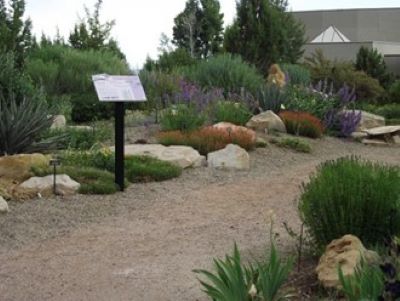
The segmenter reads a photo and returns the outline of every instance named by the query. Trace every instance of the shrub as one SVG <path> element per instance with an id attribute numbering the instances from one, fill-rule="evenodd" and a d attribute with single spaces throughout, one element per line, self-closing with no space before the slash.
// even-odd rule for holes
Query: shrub
<path id="1" fill-rule="evenodd" d="M 199 151 L 199 154 L 206 155 L 211 152 L 225 148 L 229 144 L 236 144 L 247 150 L 252 150 L 255 146 L 254 136 L 245 131 L 237 131 L 229 132 L 229 130 L 212 127 L 206 127 L 199 130 L 187 133 L 177 131 L 163 132 L 158 135 L 158 142 L 166 146 L 171 145 L 183 145 L 190 146 Z"/>
<path id="2" fill-rule="evenodd" d="M 199 280 L 204 289 L 204 291 L 212 300 L 219 301 L 247 301 L 258 300 L 262 301 L 283 300 L 288 299 L 288 295 L 284 294 L 282 290 L 282 286 L 288 277 L 292 267 L 292 260 L 290 259 L 285 262 L 281 260 L 278 253 L 273 245 L 267 262 L 259 262 L 255 265 L 243 265 L 240 253 L 235 243 L 233 255 L 226 255 L 225 260 L 218 259 L 214 259 L 214 263 L 215 273 L 204 270 L 194 270 L 195 273 L 203 275 L 207 281 Z"/>
<path id="3" fill-rule="evenodd" d="M 378 105 L 368 104 L 361 107 L 361 109 L 365 110 L 372 113 L 382 116 L 389 120 L 392 119 L 400 119 L 400 102 L 399 104 L 391 103 L 392 104 Z"/>
<path id="4" fill-rule="evenodd" d="M 256 98 L 258 102 L 259 106 L 262 111 L 272 110 L 276 113 L 279 113 L 282 107 L 288 100 L 288 96 L 285 90 L 280 88 L 276 85 L 267 84 L 262 86 L 258 91 L 256 95 Z"/>
<path id="5" fill-rule="evenodd" d="M 218 123 L 219 122 L 227 122 L 232 123 L 238 125 L 244 125 L 248 122 L 252 115 L 250 111 L 244 104 L 231 102 L 229 101 L 225 101 L 223 102 L 219 102 L 215 104 L 214 109 L 214 122 Z"/>
<path id="6" fill-rule="evenodd" d="M 166 109 L 162 112 L 160 120 L 161 128 L 164 131 L 172 131 L 176 130 L 183 131 L 192 131 L 202 127 L 206 120 L 206 117 L 203 113 L 198 111 L 193 104 L 179 104 L 177 105 L 173 105 Z"/>
<path id="7" fill-rule="evenodd" d="M 298 152 L 306 153 L 310 153 L 311 151 L 311 146 L 306 142 L 302 140 L 295 138 L 291 138 L 277 139 L 273 138 L 269 140 L 271 141 L 270 142 L 279 146 L 280 147 L 282 147 L 294 150 Z"/>
<path id="8" fill-rule="evenodd" d="M 287 130 L 290 134 L 303 136 L 313 138 L 320 138 L 323 134 L 324 128 L 320 119 L 306 112 L 298 112 L 284 111 L 279 115 L 285 124 Z"/>
<path id="9" fill-rule="evenodd" d="M 126 177 L 129 181 L 134 183 L 139 182 L 163 181 L 181 176 L 182 170 L 183 169 L 171 163 L 159 160 L 154 158 L 143 156 L 132 156 L 126 158 L 125 165 L 126 170 L 125 173 Z"/>
<path id="10" fill-rule="evenodd" d="M 334 161 L 328 161 L 319 166 L 316 174 L 311 177 L 309 182 L 303 186 L 299 207 L 302 218 L 317 246 L 322 248 L 333 240 L 348 234 L 352 234 L 360 238 L 363 243 L 370 246 L 382 242 L 387 238 L 400 233 L 400 171 L 398 167 L 391 167 L 362 160 L 358 158 L 352 157 L 350 158 L 341 158 Z"/>
<path id="11" fill-rule="evenodd" d="M 288 84 L 292 86 L 301 86 L 306 87 L 310 85 L 311 83 L 311 75 L 310 71 L 306 68 L 300 65 L 294 64 L 283 64 L 282 67 L 283 72 L 286 74 L 287 80 L 286 78 L 287 84 Z"/>
<path id="12" fill-rule="evenodd" d="M 235 56 L 228 54 L 218 55 L 207 60 L 203 60 L 191 67 L 182 69 L 183 75 L 189 80 L 198 84 L 203 88 L 209 89 L 215 87 L 223 89 L 225 93 L 234 92 L 240 94 L 244 88 L 244 90 L 255 94 L 259 88 L 264 82 L 262 75 L 258 72 L 256 68 L 243 61 L 240 56 Z"/>
<path id="13" fill-rule="evenodd" d="M 400 104 L 400 80 L 397 80 L 390 86 L 389 91 L 390 102 Z"/>

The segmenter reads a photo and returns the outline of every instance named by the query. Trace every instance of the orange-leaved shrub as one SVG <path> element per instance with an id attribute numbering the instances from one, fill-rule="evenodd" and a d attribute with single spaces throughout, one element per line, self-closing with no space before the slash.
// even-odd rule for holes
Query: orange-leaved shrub
<path id="1" fill-rule="evenodd" d="M 279 115 L 285 124 L 288 133 L 295 135 L 303 136 L 313 138 L 319 138 L 323 135 L 324 127 L 320 119 L 306 112 L 302 112 L 283 111 Z"/>
<path id="2" fill-rule="evenodd" d="M 200 154 L 205 155 L 211 152 L 225 148 L 229 144 L 235 144 L 247 150 L 252 150 L 255 146 L 255 140 L 253 135 L 243 130 L 230 131 L 225 129 L 210 126 L 190 132 L 172 131 L 160 132 L 157 137 L 159 143 L 167 146 L 172 145 L 183 145 L 190 146 L 199 151 Z"/>

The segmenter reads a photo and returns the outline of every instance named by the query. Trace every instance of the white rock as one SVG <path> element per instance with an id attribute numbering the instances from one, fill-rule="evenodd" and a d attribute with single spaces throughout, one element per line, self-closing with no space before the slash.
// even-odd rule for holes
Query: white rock
<path id="1" fill-rule="evenodd" d="M 86 131 L 94 131 L 94 128 L 91 126 L 86 126 L 82 125 L 80 126 L 69 126 L 70 130 L 71 129 Z"/>
<path id="2" fill-rule="evenodd" d="M 27 190 L 31 192 L 35 192 L 36 194 L 47 195 L 51 194 L 53 191 L 53 175 L 49 175 L 44 177 L 33 177 L 19 185 L 19 188 L 23 190 Z M 67 175 L 56 175 L 56 184 L 57 192 L 62 195 L 69 195 L 77 193 L 80 187 L 79 183 L 73 180 Z"/>
<path id="3" fill-rule="evenodd" d="M 248 153 L 244 149 L 239 146 L 232 144 L 228 144 L 224 149 L 210 153 L 208 155 L 208 167 L 219 168 L 246 170 L 250 169 L 250 158 Z"/>
<path id="4" fill-rule="evenodd" d="M 4 199 L 4 198 L 0 196 L 0 213 L 5 213 L 9 212 L 9 209 L 8 204 Z"/>
<path id="5" fill-rule="evenodd" d="M 51 126 L 51 129 L 62 129 L 66 127 L 66 119 L 64 115 L 55 115 L 53 118 L 53 122 Z"/>
<path id="6" fill-rule="evenodd" d="M 364 111 L 358 110 L 354 110 L 357 114 L 361 112 L 361 119 L 356 131 L 359 132 L 369 129 L 377 127 L 380 127 L 385 125 L 385 118 L 381 116 L 377 115 Z M 343 112 L 354 112 L 350 110 L 346 111 L 346 110 Z"/>
<path id="7" fill-rule="evenodd" d="M 275 131 L 279 132 L 286 133 L 286 128 L 284 123 L 279 116 L 274 113 L 273 111 L 269 110 L 252 117 L 248 123 L 247 122 L 246 127 L 250 128 L 257 131 L 266 132 Z"/>
<path id="8" fill-rule="evenodd" d="M 364 145 L 377 146 L 389 146 L 390 144 L 382 140 L 374 139 L 363 139 L 362 142 Z"/>
<path id="9" fill-rule="evenodd" d="M 144 156 L 148 156 L 177 165 L 183 168 L 194 167 L 198 167 L 203 166 L 204 157 L 200 155 L 198 151 L 190 147 L 186 146 L 171 146 L 167 147 L 160 144 L 132 144 L 125 146 L 125 155 L 127 156 L 131 155 Z M 115 147 L 109 148 L 114 152 Z"/>
<path id="10" fill-rule="evenodd" d="M 378 127 L 369 129 L 364 131 L 366 133 L 370 136 L 375 136 L 388 135 L 386 134 L 393 135 L 400 134 L 400 126 L 381 126 L 383 127 Z"/>

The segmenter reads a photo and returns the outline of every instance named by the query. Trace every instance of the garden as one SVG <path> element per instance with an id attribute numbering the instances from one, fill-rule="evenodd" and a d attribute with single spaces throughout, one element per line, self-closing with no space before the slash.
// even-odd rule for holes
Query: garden
<path id="1" fill-rule="evenodd" d="M 131 70 L 117 42 L 110 36 L 114 21 L 102 23 L 99 18 L 103 1 L 97 1 L 93 12 L 86 9 L 86 17 L 75 25 L 67 41 L 61 35 L 51 38 L 43 35 L 39 41 L 30 34 L 30 21 L 24 21 L 24 1 L 14 0 L 10 10 L 0 1 L 0 42 L 4 46 L 0 53 L 0 280 L 0 294 L 13 301 L 31 295 L 36 299 L 78 299 L 85 295 L 95 299 L 252 301 L 297 300 L 399 300 L 400 290 L 400 78 L 388 71 L 383 57 L 375 50 L 361 48 L 354 61 L 329 60 L 320 50 L 303 59 L 301 49 L 305 42 L 303 26 L 291 16 L 286 3 L 262 0 L 263 20 L 250 20 L 257 7 L 252 0 L 238 1 L 236 20 L 224 30 L 218 0 L 202 1 L 188 0 L 185 9 L 175 18 L 172 42 L 164 37 L 158 59 L 148 59 L 141 70 Z M 112 104 L 99 103 L 90 76 L 99 73 L 125 75 L 138 74 L 147 95 L 147 102 L 125 104 L 125 193 L 115 183 L 114 110 Z M 196 30 L 187 34 L 188 19 Z M 106 291 L 104 283 L 112 283 L 113 288 Z M 22 280 L 22 290 L 15 287 Z M 37 279 L 42 267 L 44 276 Z"/>

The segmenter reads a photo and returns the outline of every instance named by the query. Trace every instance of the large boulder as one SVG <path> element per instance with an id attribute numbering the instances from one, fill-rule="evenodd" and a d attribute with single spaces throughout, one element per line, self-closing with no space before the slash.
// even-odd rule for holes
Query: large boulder
<path id="1" fill-rule="evenodd" d="M 54 179 L 53 175 L 49 175 L 44 177 L 33 177 L 19 185 L 18 189 L 20 192 L 22 191 L 28 194 L 35 195 L 39 194 L 43 196 L 47 196 L 53 194 Z M 72 195 L 77 193 L 80 187 L 79 183 L 73 180 L 67 175 L 56 175 L 56 192 L 61 195 Z"/>
<path id="2" fill-rule="evenodd" d="M 250 169 L 250 158 L 248 153 L 244 149 L 239 146 L 232 144 L 228 144 L 224 149 L 210 153 L 208 155 L 208 167 L 231 169 L 246 170 Z"/>
<path id="3" fill-rule="evenodd" d="M 279 116 L 274 113 L 274 112 L 270 110 L 261 113 L 252 117 L 248 123 L 245 126 L 256 131 L 265 132 L 275 131 L 279 132 L 286 133 L 286 128 L 284 123 Z"/>
<path id="4" fill-rule="evenodd" d="M 16 183 L 19 183 L 31 177 L 32 176 L 31 169 L 34 166 L 48 166 L 50 158 L 42 154 L 19 154 L 21 155 L 16 155 L 0 157 L 0 180 L 10 180 Z"/>
<path id="5" fill-rule="evenodd" d="M 9 209 L 8 204 L 4 199 L 4 198 L 0 196 L 0 214 L 9 212 Z"/>
<path id="6" fill-rule="evenodd" d="M 346 235 L 341 238 L 334 240 L 327 246 L 325 252 L 322 256 L 316 269 L 319 280 L 325 288 L 335 288 L 340 289 L 340 283 L 338 273 L 338 266 L 342 269 L 344 276 L 349 276 L 354 274 L 357 266 L 363 261 L 367 264 L 371 264 L 379 261 L 379 255 L 375 252 L 366 249 L 358 238 L 352 235 Z"/>
<path id="7" fill-rule="evenodd" d="M 159 144 L 132 144 L 125 146 L 125 155 L 149 156 L 164 161 L 166 161 L 181 167 L 181 168 L 196 167 L 203 166 L 205 161 L 205 157 L 200 155 L 199 152 L 191 147 L 185 146 L 171 146 L 167 147 L 163 145 Z M 112 146 L 111 149 L 113 151 L 116 149 Z"/>
<path id="8" fill-rule="evenodd" d="M 242 126 L 238 126 L 234 124 L 227 122 L 221 122 L 214 125 L 212 126 L 219 129 L 227 130 L 229 132 L 233 134 L 238 133 L 244 133 L 252 137 L 252 140 L 255 144 L 256 140 L 256 135 L 255 131 Z"/>
<path id="9" fill-rule="evenodd" d="M 361 111 L 361 119 L 359 124 L 356 130 L 357 132 L 361 132 L 365 130 L 377 127 L 380 127 L 385 125 L 385 118 L 381 116 L 370 113 L 365 111 L 357 110 L 355 111 L 358 115 Z M 352 111 L 343 111 L 346 112 L 354 112 Z"/>
<path id="10" fill-rule="evenodd" d="M 66 119 L 64 115 L 55 115 L 53 118 L 53 123 L 52 121 L 51 129 L 63 129 L 65 128 L 67 123 Z"/>

